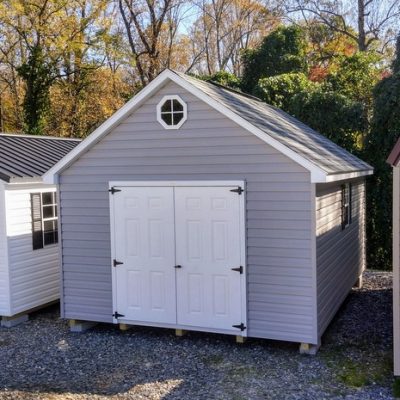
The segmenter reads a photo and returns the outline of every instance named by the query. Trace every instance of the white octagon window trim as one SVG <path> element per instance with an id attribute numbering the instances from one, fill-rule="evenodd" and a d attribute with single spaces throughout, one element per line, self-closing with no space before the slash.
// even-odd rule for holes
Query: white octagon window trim
<path id="1" fill-rule="evenodd" d="M 187 119 L 187 104 L 183 101 L 181 97 L 177 95 L 168 95 L 163 97 L 157 106 L 157 121 L 166 129 L 179 129 L 184 123 Z M 175 124 L 174 121 L 175 117 L 180 117 L 178 116 L 182 116 L 178 123 Z M 181 107 L 174 110 L 174 105 L 176 106 L 177 101 Z"/>

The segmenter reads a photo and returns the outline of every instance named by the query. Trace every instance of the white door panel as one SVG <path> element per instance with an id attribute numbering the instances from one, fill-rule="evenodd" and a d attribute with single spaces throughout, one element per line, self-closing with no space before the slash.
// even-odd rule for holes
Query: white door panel
<path id="1" fill-rule="evenodd" d="M 240 204 L 238 194 L 230 192 L 231 187 L 175 187 L 176 252 L 177 264 L 183 266 L 177 272 L 177 320 L 180 325 L 207 327 L 217 329 L 232 329 L 232 325 L 241 323 L 241 274 L 231 270 L 240 266 Z"/>
<path id="2" fill-rule="evenodd" d="M 117 299 L 116 310 L 123 315 L 122 319 L 133 321 L 142 321 L 164 323 L 176 323 L 175 258 L 173 188 L 143 188 L 123 187 L 120 192 L 114 194 L 114 225 L 115 259 L 123 264 L 116 266 L 116 285 Z"/>

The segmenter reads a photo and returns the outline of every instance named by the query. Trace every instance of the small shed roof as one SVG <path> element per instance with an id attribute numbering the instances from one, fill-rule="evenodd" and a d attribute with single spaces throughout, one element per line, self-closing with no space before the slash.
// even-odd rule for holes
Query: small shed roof
<path id="1" fill-rule="evenodd" d="M 77 145 L 82 141 L 78 139 L 68 139 L 44 136 L 28 135 L 8 134 L 0 133 L 0 179 L 7 182 L 17 179 L 18 180 L 26 178 L 30 179 L 40 177 L 46 172 Z"/>
<path id="2" fill-rule="evenodd" d="M 169 81 L 174 82 L 247 130 L 310 171 L 311 175 L 311 181 L 315 183 L 335 181 L 373 174 L 373 168 L 369 165 L 335 144 L 325 137 L 281 110 L 266 104 L 257 98 L 168 69 L 165 70 L 82 142 L 79 146 L 55 165 L 42 178 L 49 183 L 57 181 L 58 174 L 74 162 L 83 153 L 98 142 L 124 119 L 136 109 L 142 105 L 145 100 L 154 94 L 165 84 Z"/>
<path id="3" fill-rule="evenodd" d="M 400 136 L 387 159 L 387 162 L 393 166 L 398 166 L 400 162 Z"/>

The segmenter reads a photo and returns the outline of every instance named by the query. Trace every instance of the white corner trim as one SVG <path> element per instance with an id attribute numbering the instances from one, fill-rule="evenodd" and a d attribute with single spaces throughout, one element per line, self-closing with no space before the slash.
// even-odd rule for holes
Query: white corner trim
<path id="1" fill-rule="evenodd" d="M 43 181 L 46 183 L 57 183 L 58 178 L 58 174 L 74 162 L 82 153 L 86 151 L 93 145 L 98 142 L 130 113 L 131 113 L 164 84 L 169 80 L 180 86 L 236 123 L 298 164 L 302 166 L 311 173 L 311 182 L 316 183 L 320 183 L 327 182 L 328 173 L 280 142 L 270 136 L 260 129 L 256 127 L 236 113 L 221 104 L 171 70 L 166 69 L 114 114 L 62 159 L 51 168 L 48 172 L 43 175 Z M 336 176 L 332 175 L 331 181 L 337 180 Z"/>
<path id="2" fill-rule="evenodd" d="M 178 129 L 186 122 L 187 118 L 187 105 L 180 96 L 176 95 L 165 95 L 157 105 L 157 120 L 165 129 L 172 130 L 176 130 Z M 162 111 L 162 107 L 165 102 L 171 100 L 176 100 L 182 105 L 183 109 L 183 117 L 179 123 L 174 125 L 168 125 L 162 118 L 163 112 Z M 164 113 L 165 114 L 169 114 L 173 115 L 174 111 L 172 109 L 170 113 Z"/>

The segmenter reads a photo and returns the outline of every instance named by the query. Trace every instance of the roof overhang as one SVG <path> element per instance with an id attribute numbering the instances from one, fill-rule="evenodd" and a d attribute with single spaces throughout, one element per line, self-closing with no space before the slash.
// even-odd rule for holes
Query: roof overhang
<path id="1" fill-rule="evenodd" d="M 387 159 L 387 163 L 391 164 L 393 166 L 398 166 L 400 162 L 400 136 Z"/>
<path id="2" fill-rule="evenodd" d="M 60 173 L 71 165 L 82 154 L 98 142 L 130 114 L 143 104 L 142 103 L 169 81 L 173 82 L 187 90 L 187 91 L 215 109 L 280 152 L 310 172 L 312 183 L 319 183 L 330 182 L 343 179 L 340 175 L 330 175 L 325 171 L 283 144 L 270 136 L 267 133 L 256 127 L 239 115 L 212 98 L 202 91 L 172 71 L 167 69 L 162 72 L 158 76 L 114 114 L 109 118 L 76 147 L 43 175 L 43 182 L 50 184 L 58 183 L 58 178 Z M 372 171 L 353 172 L 351 177 L 355 177 L 372 174 Z"/>
<path id="3" fill-rule="evenodd" d="M 331 174 L 327 175 L 326 182 L 334 182 L 344 180 L 352 179 L 365 176 L 372 175 L 374 172 L 373 168 L 369 170 L 358 171 L 352 172 L 335 174 Z"/>

